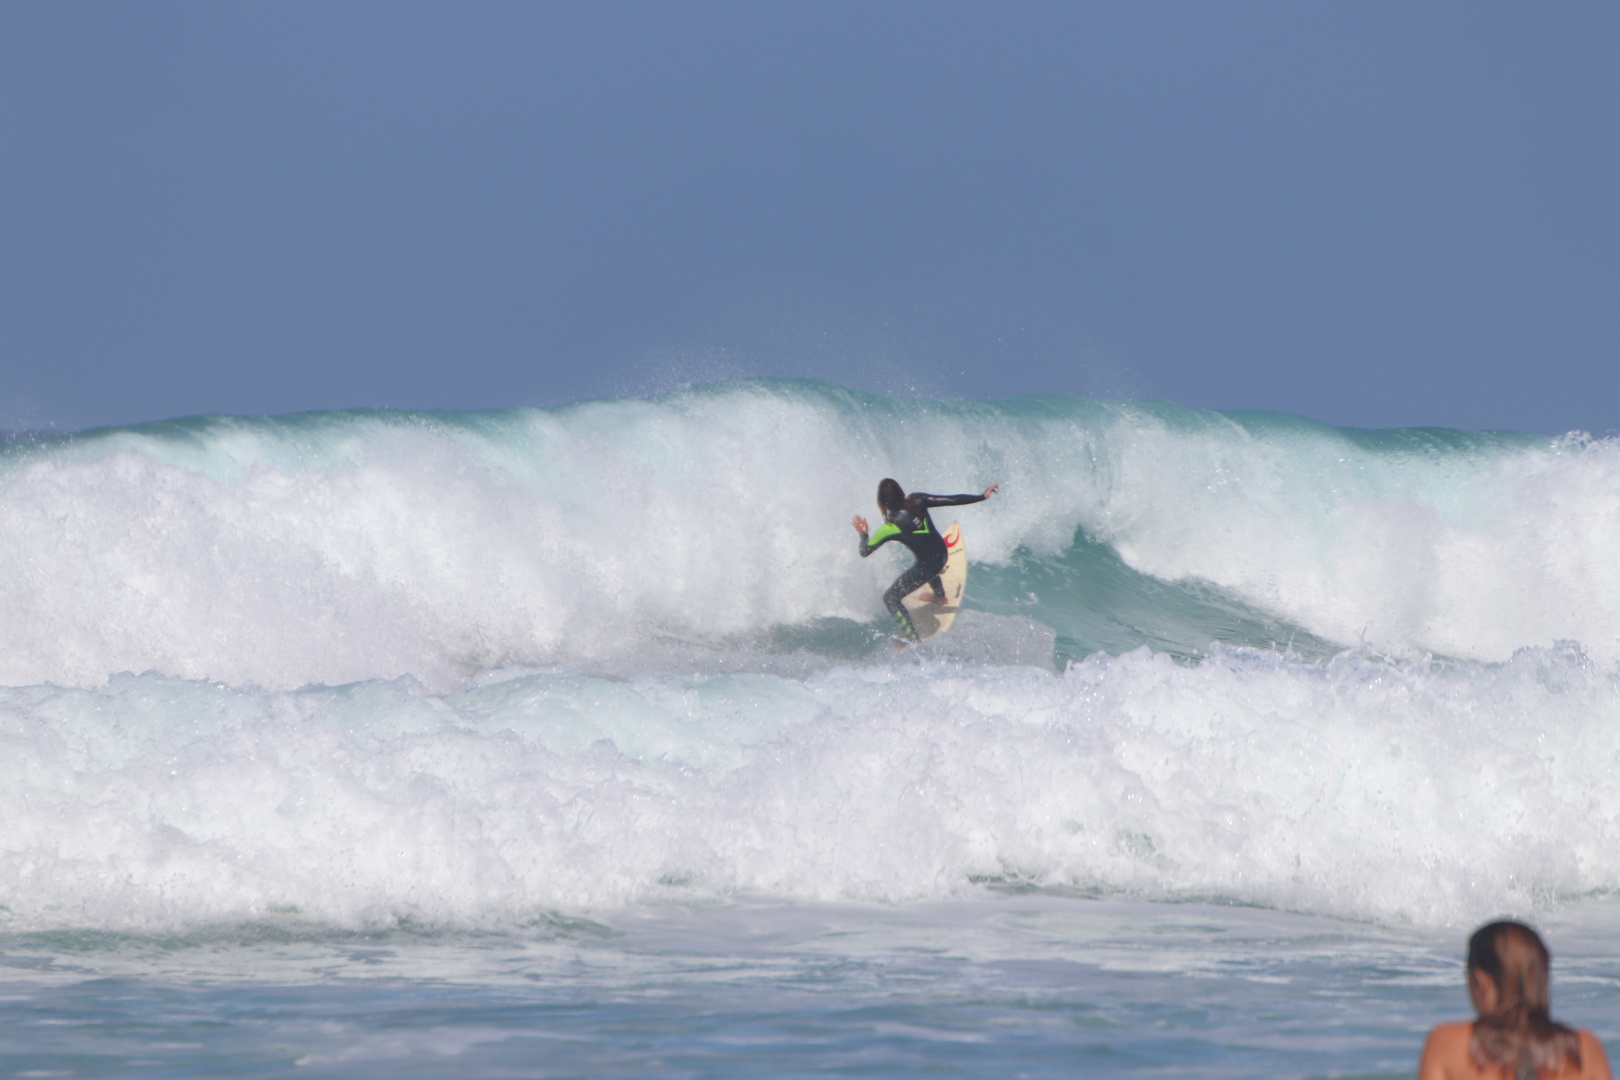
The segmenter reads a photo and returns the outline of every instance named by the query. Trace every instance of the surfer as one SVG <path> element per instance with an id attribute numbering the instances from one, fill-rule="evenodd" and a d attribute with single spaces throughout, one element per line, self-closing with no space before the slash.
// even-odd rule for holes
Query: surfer
<path id="1" fill-rule="evenodd" d="M 1429 1034 L 1419 1065 L 1418 1080 L 1613 1080 L 1604 1050 L 1591 1031 L 1571 1029 L 1550 1019 L 1549 954 L 1537 933 L 1518 922 L 1494 922 L 1483 927 L 1470 938 L 1467 959 L 1467 986 L 1478 1020 L 1438 1025 Z"/>
<path id="2" fill-rule="evenodd" d="M 895 479 L 885 478 L 878 485 L 877 500 L 885 522 L 869 539 L 867 520 L 856 514 L 851 522 L 859 535 L 859 554 L 864 558 L 890 540 L 896 540 L 911 550 L 916 559 L 914 565 L 902 573 L 883 595 L 884 604 L 906 638 L 917 641 L 918 635 L 902 602 L 903 598 L 926 583 L 933 585 L 935 603 L 943 603 L 947 597 L 940 575 L 947 561 L 947 548 L 927 511 L 932 507 L 968 505 L 986 500 L 999 489 L 999 484 L 993 484 L 978 495 L 938 496 L 917 492 L 907 495 Z"/>

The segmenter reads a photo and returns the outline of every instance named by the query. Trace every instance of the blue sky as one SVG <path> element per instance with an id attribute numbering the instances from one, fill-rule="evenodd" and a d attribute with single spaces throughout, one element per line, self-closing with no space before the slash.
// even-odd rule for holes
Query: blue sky
<path id="1" fill-rule="evenodd" d="M 127 4 L 17 2 L 0 7 L 0 427 L 62 429 L 207 412 L 268 413 L 344 407 L 483 408 L 652 392 L 700 380 L 758 374 L 820 377 L 879 392 L 978 397 L 1039 393 L 1168 398 L 1201 407 L 1278 409 L 1341 424 L 1611 431 L 1620 427 L 1620 5 L 1199 3 Z"/>

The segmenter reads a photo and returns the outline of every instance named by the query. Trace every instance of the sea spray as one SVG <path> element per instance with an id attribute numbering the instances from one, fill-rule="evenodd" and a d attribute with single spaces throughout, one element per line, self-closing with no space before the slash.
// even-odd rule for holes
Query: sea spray
<path id="1" fill-rule="evenodd" d="M 1318 656 L 1359 643 L 1389 654 L 1505 661 L 1518 647 L 1573 639 L 1605 667 L 1620 659 L 1620 573 L 1611 551 L 1620 527 L 1620 455 L 1610 443 L 1426 431 L 1360 433 L 1268 414 L 1217 414 L 1158 403 L 1109 404 L 1064 397 L 944 403 L 875 398 L 816 383 L 760 381 L 707 387 L 659 398 L 473 414 L 337 413 L 278 418 L 204 418 L 55 438 L 0 448 L 0 682 L 94 686 L 115 671 L 144 671 L 283 689 L 409 675 L 442 692 L 483 669 L 511 665 L 625 666 L 641 644 L 675 641 L 746 649 L 762 635 L 833 619 L 879 626 L 878 594 L 898 567 L 892 559 L 854 560 L 849 515 L 869 511 L 876 479 L 892 474 L 909 487 L 945 493 L 1003 483 L 992 503 L 960 511 L 976 567 L 968 604 L 1042 622 L 1067 636 L 1059 662 L 1146 643 L 1196 657 L 1213 641 L 1257 645 L 1300 639 Z M 1115 612 L 1086 597 L 1087 570 L 1100 559 L 1126 568 Z"/>

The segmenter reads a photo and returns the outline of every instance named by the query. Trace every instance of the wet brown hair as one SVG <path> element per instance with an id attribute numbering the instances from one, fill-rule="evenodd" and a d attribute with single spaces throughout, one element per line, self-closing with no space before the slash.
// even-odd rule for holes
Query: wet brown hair
<path id="1" fill-rule="evenodd" d="M 1550 1018 L 1549 952 L 1534 930 L 1518 922 L 1504 921 L 1488 924 L 1474 933 L 1469 942 L 1467 962 L 1470 980 L 1476 971 L 1486 974 L 1497 989 L 1497 1002 L 1489 1015 L 1482 1012 L 1474 1024 L 1469 1054 L 1481 1069 L 1505 1068 L 1518 1080 L 1533 1080 L 1542 1069 L 1557 1073 L 1570 1066 L 1581 1067 L 1578 1034 Z"/>
<path id="2" fill-rule="evenodd" d="M 886 514 L 899 510 L 903 507 L 906 496 L 898 482 L 891 478 L 885 478 L 878 484 L 877 501 L 880 509 Z"/>

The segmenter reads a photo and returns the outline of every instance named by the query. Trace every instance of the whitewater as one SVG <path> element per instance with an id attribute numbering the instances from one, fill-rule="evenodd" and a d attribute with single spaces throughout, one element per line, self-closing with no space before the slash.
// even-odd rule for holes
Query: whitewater
<path id="1" fill-rule="evenodd" d="M 0 1014 L 0 1066 L 47 1075 L 213 1075 L 251 1060 L 263 1075 L 913 1075 L 948 1066 L 980 1076 L 1071 1074 L 1078 1067 L 1159 1075 L 1408 1075 L 1425 1025 L 1465 1010 L 1456 956 L 1474 923 L 1510 913 L 1555 929 L 1555 1011 L 1602 1030 L 1620 994 L 1620 589 L 1620 443 L 1578 435 L 1339 429 L 1297 417 L 1055 397 L 963 402 L 884 398 L 812 381 L 748 380 L 635 399 L 471 413 L 366 410 L 273 417 L 204 417 L 0 443 Z M 1002 488 L 989 502 L 956 509 L 971 556 L 965 612 L 946 636 L 897 649 L 879 598 L 903 557 L 857 558 L 852 527 L 884 476 L 935 494 Z M 161 1032 L 135 1069 L 117 1030 Z M 125 988 L 124 1005 L 81 1008 L 89 986 Z M 200 1011 L 224 1033 L 184 1034 Z"/>

